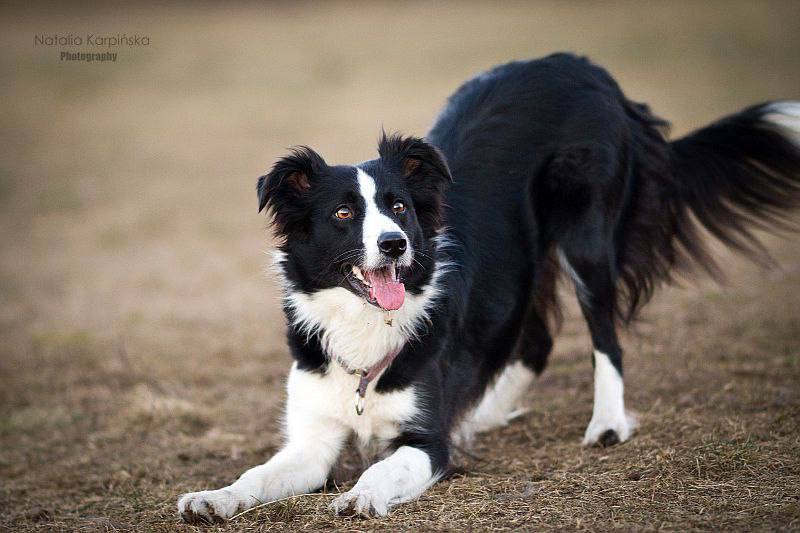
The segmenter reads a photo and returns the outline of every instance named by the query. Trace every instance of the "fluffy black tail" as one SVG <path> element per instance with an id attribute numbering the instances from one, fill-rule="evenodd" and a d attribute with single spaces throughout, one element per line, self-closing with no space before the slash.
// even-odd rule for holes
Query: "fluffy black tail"
<path id="1" fill-rule="evenodd" d="M 641 179 L 638 200 L 634 205 L 625 248 L 620 259 L 620 274 L 626 307 L 619 314 L 629 321 L 640 306 L 648 300 L 657 282 L 670 281 L 674 272 L 700 266 L 718 280 L 722 273 L 708 252 L 697 223 L 720 241 L 759 263 L 770 264 L 771 258 L 752 230 L 798 229 L 789 217 L 791 210 L 800 207 L 800 102 L 784 101 L 758 105 L 723 119 L 666 145 L 656 128 L 663 124 L 643 106 L 628 109 L 641 125 L 638 168 Z"/>
<path id="2" fill-rule="evenodd" d="M 671 172 L 675 178 L 679 200 L 688 206 L 701 224 L 716 237 L 724 243 L 756 260 L 767 259 L 768 253 L 750 231 L 750 227 L 762 229 L 787 228 L 786 216 L 790 210 L 800 207 L 800 102 L 775 102 L 752 107 L 740 113 L 719 121 L 672 143 Z"/>

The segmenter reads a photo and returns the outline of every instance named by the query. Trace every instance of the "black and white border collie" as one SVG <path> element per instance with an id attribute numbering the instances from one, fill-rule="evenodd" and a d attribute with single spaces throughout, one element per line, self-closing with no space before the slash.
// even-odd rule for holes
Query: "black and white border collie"
<path id="1" fill-rule="evenodd" d="M 270 210 L 280 243 L 276 258 L 284 286 L 289 348 L 295 360 L 288 377 L 284 447 L 265 463 L 249 470 L 228 487 L 183 495 L 177 505 L 185 521 L 217 522 L 260 503 L 321 489 L 348 437 L 377 452 L 377 461 L 364 471 L 353 488 L 334 499 L 330 507 L 338 514 L 385 515 L 392 506 L 418 497 L 447 471 L 454 440 L 503 425 L 515 414 L 521 396 L 545 366 L 552 346 L 550 329 L 558 309 L 555 286 L 561 272 L 571 279 L 593 341 L 594 407 L 582 444 L 607 446 L 628 440 L 636 425 L 623 406 L 622 352 L 615 329 L 631 320 L 660 283 L 669 282 L 676 272 L 696 267 L 718 274 L 701 237 L 705 230 L 724 243 L 757 259 L 768 256 L 749 228 L 785 227 L 789 210 L 800 205 L 800 102 L 775 102 L 754 106 L 675 141 L 666 140 L 667 123 L 651 114 L 647 106 L 628 100 L 607 72 L 583 58 L 560 53 L 542 59 L 501 65 L 465 83 L 450 99 L 426 138 L 382 136 L 376 159 L 355 165 L 331 165 L 311 149 L 301 147 L 282 159 L 257 184 L 259 208 Z"/>

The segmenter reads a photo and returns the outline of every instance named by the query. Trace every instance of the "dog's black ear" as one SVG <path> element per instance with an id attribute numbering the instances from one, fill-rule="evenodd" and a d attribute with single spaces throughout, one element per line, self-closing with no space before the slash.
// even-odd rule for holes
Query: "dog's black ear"
<path id="1" fill-rule="evenodd" d="M 420 138 L 411 136 L 405 137 L 397 134 L 389 135 L 383 134 L 379 142 L 379 155 L 385 164 L 399 169 L 409 185 L 416 212 L 426 237 L 432 237 L 443 223 L 443 196 L 445 188 L 453 180 L 444 155 L 434 146 Z"/>
<path id="2" fill-rule="evenodd" d="M 316 178 L 325 171 L 327 165 L 321 156 L 307 146 L 293 148 L 290 154 L 277 161 L 268 174 L 259 178 L 257 182 L 257 188 L 259 207 L 259 213 L 266 208 L 272 213 L 274 226 L 277 233 L 286 234 L 302 226 L 305 221 L 307 213 L 307 197 L 314 185 Z"/>
<path id="3" fill-rule="evenodd" d="M 387 135 L 383 133 L 379 142 L 378 153 L 384 161 L 399 164 L 404 176 L 410 180 L 425 180 L 437 182 L 441 182 L 440 185 L 445 185 L 453 180 L 444 156 L 437 148 L 420 138 L 412 136 L 404 137 L 398 134 Z"/>

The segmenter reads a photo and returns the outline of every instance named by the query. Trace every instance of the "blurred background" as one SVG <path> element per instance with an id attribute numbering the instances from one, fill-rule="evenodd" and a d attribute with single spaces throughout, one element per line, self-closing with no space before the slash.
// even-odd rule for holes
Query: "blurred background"
<path id="1" fill-rule="evenodd" d="M 10 4 L 0 11 L 0 80 L 0 500 L 0 528 L 172 529 L 174 498 L 181 492 L 223 485 L 276 450 L 284 378 L 289 365 L 276 280 L 265 272 L 271 245 L 266 219 L 257 213 L 255 181 L 289 146 L 307 143 L 333 164 L 372 159 L 380 129 L 423 135 L 449 94 L 464 80 L 497 63 L 566 51 L 584 54 L 608 69 L 631 98 L 649 103 L 657 114 L 672 121 L 675 136 L 760 100 L 800 98 L 800 2 L 726 2 L 303 3 L 95 6 Z M 631 444 L 609 452 L 580 450 L 577 444 L 591 411 L 589 345 L 580 320 L 567 320 L 551 368 L 531 396 L 533 415 L 476 445 L 492 463 L 465 459 L 468 472 L 372 527 L 559 527 L 664 524 L 691 527 L 764 525 L 798 527 L 798 478 L 798 346 L 800 342 L 800 244 L 792 238 L 767 240 L 784 269 L 767 273 L 723 254 L 731 276 L 727 290 L 705 282 L 662 292 L 628 340 L 629 403 L 644 414 L 642 433 Z M 107 51 L 103 48 L 36 45 L 35 35 L 136 34 L 150 38 L 147 46 L 116 47 L 116 62 L 60 61 L 60 51 Z M 329 521 L 322 498 L 252 514 L 249 526 L 269 529 L 366 525 Z"/>

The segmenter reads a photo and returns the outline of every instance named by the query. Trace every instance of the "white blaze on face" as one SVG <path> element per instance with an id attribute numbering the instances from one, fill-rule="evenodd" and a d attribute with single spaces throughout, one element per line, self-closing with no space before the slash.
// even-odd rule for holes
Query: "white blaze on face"
<path id="1" fill-rule="evenodd" d="M 381 234 L 389 232 L 399 232 L 409 241 L 405 233 L 394 221 L 379 210 L 376 201 L 376 187 L 374 179 L 361 169 L 357 167 L 357 176 L 360 192 L 364 199 L 366 205 L 362 230 L 362 237 L 365 253 L 365 269 L 370 270 L 381 268 L 381 253 L 377 243 Z M 406 251 L 398 261 L 401 265 L 406 265 L 411 262 L 412 252 L 410 242 Z"/>

